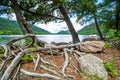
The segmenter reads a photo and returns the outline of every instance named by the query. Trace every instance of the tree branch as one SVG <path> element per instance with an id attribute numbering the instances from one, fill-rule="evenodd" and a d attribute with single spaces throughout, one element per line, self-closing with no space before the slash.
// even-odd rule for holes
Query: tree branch
<path id="1" fill-rule="evenodd" d="M 29 13 L 42 17 L 52 17 L 56 19 L 63 20 L 65 20 L 63 18 L 59 18 L 59 17 L 48 14 L 49 13 L 51 12 L 48 12 L 43 14 L 31 11 L 22 7 L 21 5 L 20 7 L 21 9 Z"/>

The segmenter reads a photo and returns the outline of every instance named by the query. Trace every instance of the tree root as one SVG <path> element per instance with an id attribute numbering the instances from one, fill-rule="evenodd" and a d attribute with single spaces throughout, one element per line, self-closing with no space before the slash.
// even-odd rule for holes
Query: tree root
<path id="1" fill-rule="evenodd" d="M 41 55 L 37 54 L 37 60 L 35 61 L 35 65 L 34 70 L 36 70 L 38 66 L 40 60 L 40 56 Z"/>
<path id="2" fill-rule="evenodd" d="M 46 67 L 42 65 L 39 66 L 44 69 L 53 74 L 57 74 L 55 75 L 59 74 L 54 70 L 49 69 Z"/>
<path id="3" fill-rule="evenodd" d="M 31 34 L 28 34 L 24 36 L 19 38 L 16 38 L 8 42 L 6 46 L 2 45 L 2 47 L 3 47 L 5 51 L 4 56 L 7 57 L 2 63 L 0 66 L 0 71 L 2 71 L 2 73 L 0 77 L 1 77 L 1 80 L 10 80 L 8 79 L 16 80 L 18 75 L 18 73 L 20 73 L 25 74 L 25 75 L 34 77 L 39 78 L 46 78 L 55 80 L 59 80 L 63 79 L 63 77 L 68 80 L 71 78 L 71 79 L 75 79 L 75 77 L 66 73 L 66 70 L 70 61 L 69 59 L 69 55 L 68 52 L 74 54 L 77 60 L 77 56 L 81 56 L 82 54 L 78 52 L 80 51 L 75 51 L 74 48 L 75 47 L 80 45 L 80 43 L 67 45 L 53 46 L 52 46 L 48 48 L 47 47 L 45 48 L 37 47 L 39 48 L 34 48 L 34 49 L 30 47 L 29 49 L 28 47 L 33 44 L 35 40 L 34 41 L 35 35 Z M 30 72 L 25 70 L 20 67 L 22 65 L 21 63 L 21 59 L 24 55 L 29 54 L 33 52 L 40 51 L 40 52 L 43 51 L 48 51 L 50 52 L 53 59 L 51 61 L 53 60 L 53 62 L 55 61 L 54 57 L 55 57 L 52 52 L 52 50 L 59 50 L 59 51 L 63 50 L 64 54 L 63 52 L 64 58 L 64 62 L 62 66 L 62 69 L 60 65 L 60 69 L 59 68 L 59 66 L 53 63 L 47 61 L 43 59 L 43 55 L 41 58 L 40 54 L 37 54 L 37 58 L 36 61 L 33 57 L 34 67 L 34 71 L 37 71 L 38 67 L 40 67 L 46 71 L 50 73 L 40 73 L 42 74 L 38 73 Z M 33 40 L 32 41 L 27 47 L 28 48 L 23 48 L 23 46 L 19 46 L 17 49 L 17 50 L 12 49 L 13 45 L 15 42 L 25 38 L 26 38 L 29 37 Z M 61 70 L 59 71 L 58 71 L 51 69 L 48 68 L 44 65 L 47 65 L 54 68 L 54 67 L 58 69 L 58 70 Z M 7 55 L 8 53 L 8 52 L 13 54 L 10 54 L 14 56 L 15 57 L 9 58 L 11 57 Z M 11 61 L 12 62 L 8 64 L 8 62 L 10 59 L 14 59 Z M 17 55 L 16 53 L 15 51 L 17 51 Z M 40 64 L 42 63 L 42 65 Z M 29 51 L 30 50 L 32 51 Z M 40 62 L 41 60 L 41 63 Z"/>
<path id="4" fill-rule="evenodd" d="M 49 74 L 45 73 L 47 74 L 40 74 L 31 72 L 25 71 L 27 70 L 20 69 L 20 72 L 28 76 L 37 77 L 42 78 L 40 77 L 45 78 L 47 78 L 55 80 L 60 80 L 62 78 Z"/>

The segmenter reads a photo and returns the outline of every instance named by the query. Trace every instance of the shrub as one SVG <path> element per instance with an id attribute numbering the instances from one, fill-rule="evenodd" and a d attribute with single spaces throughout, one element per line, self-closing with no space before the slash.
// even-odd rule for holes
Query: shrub
<path id="1" fill-rule="evenodd" d="M 110 61 L 112 62 L 103 62 L 104 66 L 108 72 L 112 77 L 116 77 L 117 75 L 117 71 L 114 65 L 114 60 Z"/>

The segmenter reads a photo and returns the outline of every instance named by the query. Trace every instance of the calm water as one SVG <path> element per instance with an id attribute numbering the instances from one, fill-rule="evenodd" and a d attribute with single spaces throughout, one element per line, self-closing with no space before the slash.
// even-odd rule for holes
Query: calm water
<path id="1" fill-rule="evenodd" d="M 39 39 L 49 43 L 54 41 L 55 42 L 71 42 L 72 40 L 71 35 L 37 35 L 37 36 Z M 10 40 L 10 39 L 14 39 L 12 38 L 23 36 L 21 35 L 0 35 L 0 44 L 4 44 Z M 80 41 L 81 41 L 89 35 L 79 35 L 79 37 Z"/>

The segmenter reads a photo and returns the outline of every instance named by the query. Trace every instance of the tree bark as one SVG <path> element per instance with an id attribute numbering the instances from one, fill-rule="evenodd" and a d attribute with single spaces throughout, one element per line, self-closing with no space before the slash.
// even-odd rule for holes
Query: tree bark
<path id="1" fill-rule="evenodd" d="M 61 5 L 59 5 L 59 8 L 64 18 L 64 20 L 66 23 L 70 32 L 72 37 L 73 43 L 77 43 L 80 42 L 78 35 L 73 26 L 73 25 L 70 20 L 69 16 L 68 16 L 66 11 L 64 7 Z"/>
<path id="2" fill-rule="evenodd" d="M 120 29 L 120 0 L 116 0 L 116 6 L 115 19 L 115 27 L 118 32 Z"/>
<path id="3" fill-rule="evenodd" d="M 33 34 L 32 30 L 30 26 L 25 19 L 24 19 L 20 10 L 19 4 L 18 4 L 17 0 L 10 0 L 12 5 L 11 6 L 15 13 L 17 20 L 18 24 L 19 24 L 21 29 L 23 32 L 23 34 Z M 39 40 L 36 36 L 35 38 L 35 42 L 40 46 L 44 46 L 44 45 L 46 42 Z"/>
<path id="4" fill-rule="evenodd" d="M 18 24 L 19 24 L 21 29 L 23 32 L 23 34 L 29 34 L 27 33 L 32 34 L 33 33 L 30 26 L 27 22 L 23 17 L 19 7 L 19 3 L 18 5 L 17 0 L 10 0 L 12 5 L 11 6 L 15 13 L 17 20 Z"/>
<path id="5" fill-rule="evenodd" d="M 100 30 L 97 19 L 95 13 L 94 15 L 94 19 L 96 26 L 96 28 L 100 37 L 101 40 L 104 40 L 103 36 Z"/>

